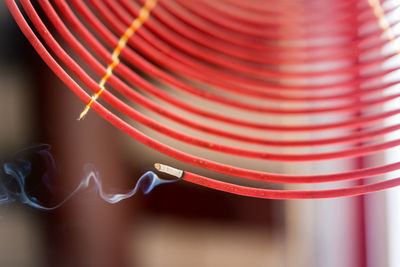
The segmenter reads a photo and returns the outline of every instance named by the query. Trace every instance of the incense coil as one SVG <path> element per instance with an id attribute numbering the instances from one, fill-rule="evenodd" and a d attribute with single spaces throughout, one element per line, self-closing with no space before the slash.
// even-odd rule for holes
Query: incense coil
<path id="1" fill-rule="evenodd" d="M 341 128 L 354 128 L 376 123 L 399 113 L 397 109 L 358 118 L 320 125 L 273 125 L 240 120 L 224 115 L 214 114 L 174 98 L 145 80 L 131 70 L 128 64 L 134 64 L 137 58 L 146 69 L 148 75 L 164 79 L 175 85 L 179 84 L 185 90 L 209 100 L 254 112 L 271 113 L 277 116 L 284 115 L 355 112 L 396 99 L 400 96 L 396 94 L 363 102 L 360 97 L 371 93 L 381 93 L 398 82 L 380 84 L 367 90 L 357 90 L 358 87 L 371 80 L 381 78 L 398 69 L 397 67 L 378 71 L 366 76 L 360 76 L 358 72 L 366 68 L 380 64 L 395 56 L 397 52 L 379 57 L 365 64 L 356 62 L 353 67 L 322 72 L 310 72 L 258 71 L 258 68 L 246 68 L 218 61 L 202 62 L 213 58 L 206 54 L 194 54 L 194 50 L 185 48 L 175 42 L 166 45 L 168 39 L 160 32 L 158 38 L 147 31 L 157 29 L 150 22 L 156 18 L 150 15 L 148 23 L 138 30 L 137 38 L 128 40 L 129 47 L 121 51 L 121 56 L 127 64 L 121 63 L 115 66 L 115 73 L 125 80 L 171 104 L 197 115 L 238 126 L 264 130 L 283 131 L 319 131 Z M 114 47 L 119 38 L 133 20 L 134 10 L 127 2 L 122 1 L 90 1 L 92 8 L 96 10 L 98 17 L 81 1 L 71 1 L 71 6 L 104 40 L 98 41 L 78 19 L 65 1 L 59 1 L 55 3 L 63 20 L 48 1 L 40 1 L 43 10 L 63 38 L 99 76 L 106 74 L 106 69 L 69 31 L 69 25 L 105 62 L 110 63 L 111 53 L 102 45 L 102 41 Z M 177 159 L 193 165 L 238 177 L 278 183 L 314 183 L 357 179 L 370 177 L 399 169 L 397 163 L 330 175 L 317 175 L 305 176 L 281 175 L 244 169 L 215 162 L 190 155 L 156 141 L 133 128 L 95 101 L 91 107 L 117 127 L 148 146 Z M 175 130 L 152 119 L 132 108 L 108 91 L 103 91 L 101 97 L 122 113 L 151 128 L 175 139 L 212 150 L 244 157 L 254 157 L 266 160 L 293 161 L 312 161 L 366 155 L 394 147 L 399 145 L 400 140 L 395 140 L 326 153 L 312 154 L 280 154 L 229 146 L 207 141 Z M 260 138 L 225 131 L 192 121 L 161 106 L 133 90 L 130 85 L 112 74 L 106 82 L 126 97 L 147 108 L 184 125 L 225 138 L 270 146 L 314 146 L 371 140 L 382 135 L 398 130 L 398 124 L 378 129 L 362 130 L 358 133 L 331 138 L 311 140 L 284 140 Z M 236 91 L 247 92 L 249 96 L 263 97 L 277 101 L 315 102 L 342 99 L 354 101 L 355 104 L 326 108 L 287 110 L 245 104 L 238 101 L 229 100 L 229 95 L 221 97 L 203 92 L 179 79 L 180 76 L 190 79 L 197 79 L 202 82 L 210 82 L 206 75 L 213 75 L 209 85 L 216 86 L 213 81 L 225 89 L 232 87 L 232 81 L 240 84 Z M 222 190 L 260 197 L 286 198 L 323 197 L 332 197 L 359 194 L 379 190 L 397 185 L 400 181 L 396 179 L 363 186 L 324 192 L 272 192 L 259 189 L 246 189 L 225 184 L 198 176 L 186 171 L 183 179 Z M 100 86 L 64 50 L 52 36 L 35 11 L 29 1 L 22 0 L 22 6 L 36 29 L 52 52 L 89 88 L 96 93 Z M 38 52 L 52 69 L 86 104 L 92 99 L 61 68 L 26 23 L 14 1 L 6 2 L 20 27 Z M 355 77 L 350 80 L 313 86 L 284 86 L 276 85 L 276 80 L 296 77 L 307 79 L 317 78 L 322 75 L 336 75 L 341 73 L 350 74 Z M 348 44 L 353 49 L 362 42 L 363 38 L 356 36 L 354 31 L 340 31 L 339 37 L 348 37 L 348 42 L 328 46 L 339 50 Z M 319 97 L 311 96 L 314 90 L 332 90 L 338 87 L 350 87 L 345 93 Z M 349 9 L 349 15 L 368 11 L 368 6 L 362 5 L 361 11 L 354 7 L 363 1 L 353 1 L 354 6 L 341 3 L 337 10 Z M 154 45 L 169 56 L 168 61 L 158 61 L 162 68 L 156 68 L 154 55 L 150 58 L 155 49 L 149 50 Z M 296 98 L 289 95 L 270 93 L 279 89 L 284 91 L 307 90 L 310 96 Z M 253 38 L 278 38 L 278 36 L 258 36 L 254 31 L 243 44 L 251 46 L 257 43 Z M 312 47 L 286 48 L 294 53 L 309 53 L 320 48 Z M 350 15 L 343 19 L 335 18 L 330 27 L 335 28 L 338 20 L 345 25 L 352 21 Z M 365 38 L 376 38 L 383 31 L 377 29 L 367 34 Z M 381 47 L 388 42 L 378 42 L 379 45 L 366 48 L 367 52 Z M 260 45 L 259 48 L 272 49 L 279 49 L 273 45 Z M 289 61 L 285 59 L 281 64 L 305 62 L 299 60 Z M 181 68 L 168 69 L 173 61 L 177 66 L 181 63 Z M 271 75 L 271 81 L 259 79 L 266 74 Z M 157 14 L 159 6 L 167 6 L 162 2 L 151 11 Z M 109 24 L 116 34 L 106 28 L 103 21 Z M 357 52 L 348 57 L 357 59 L 361 52 Z M 366 23 L 377 19 L 372 16 L 367 16 Z M 188 65 L 196 71 L 178 72 L 187 69 Z M 239 78 L 231 73 L 234 71 L 244 75 Z M 266 59 L 276 62 L 272 56 L 266 55 Z M 169 70 L 176 73 L 179 77 L 168 74 Z M 198 56 L 195 62 L 187 60 Z M 174 5 L 183 4 L 178 0 Z M 289 32 L 285 31 L 283 35 L 288 36 Z M 134 49 L 138 50 L 141 55 L 135 53 Z M 331 59 L 317 58 L 322 61 Z M 65 26 L 64 20 L 70 24 Z M 245 90 L 244 85 L 251 88 Z M 321 45 L 321 50 L 327 48 Z M 384 12 L 390 12 L 390 8 Z"/>

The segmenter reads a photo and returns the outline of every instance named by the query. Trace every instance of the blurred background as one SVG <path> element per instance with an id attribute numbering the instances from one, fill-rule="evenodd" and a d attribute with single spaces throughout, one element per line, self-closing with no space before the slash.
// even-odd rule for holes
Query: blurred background
<path id="1" fill-rule="evenodd" d="M 98 198 L 95 191 L 82 192 L 57 210 L 44 212 L 16 203 L 0 206 L 0 266 L 137 266 L 141 267 L 212 266 L 283 266 L 287 267 L 316 266 L 381 266 L 400 267 L 400 220 L 398 210 L 400 202 L 400 189 L 393 189 L 360 197 L 319 200 L 267 200 L 248 198 L 211 190 L 184 182 L 179 182 L 158 187 L 148 195 L 138 194 L 132 198 L 113 205 Z M 232 179 L 194 168 L 168 158 L 148 148 L 114 128 L 92 110 L 83 121 L 75 120 L 85 106 L 49 69 L 32 48 L 15 23 L 5 4 L 1 1 L 0 6 L 0 142 L 0 161 L 5 163 L 16 150 L 40 143 L 50 144 L 57 164 L 57 173 L 53 175 L 63 192 L 77 185 L 85 175 L 83 166 L 89 162 L 96 167 L 106 188 L 125 190 L 132 187 L 141 175 L 152 168 L 153 163 L 162 162 L 224 180 Z M 400 152 L 395 149 L 369 157 L 314 163 L 263 163 L 259 161 L 246 161 L 183 145 L 183 150 L 215 160 L 277 173 L 329 173 L 350 170 L 356 166 L 396 161 Z M 142 130 L 161 141 L 177 146 L 177 142 L 137 125 Z M 283 189 L 324 188 L 316 186 L 290 186 Z M 279 118 L 282 123 L 292 123 L 294 118 Z M 310 118 L 296 118 L 296 123 L 307 122 Z M 218 110 L 214 107 L 200 101 L 199 105 Z M 317 121 L 328 121 L 335 118 L 320 117 Z M 306 153 L 315 150 L 299 149 L 295 151 Z M 204 135 L 190 130 L 186 131 L 200 136 Z M 249 115 L 231 113 L 236 117 Z M 263 118 L 273 122 L 278 118 Z M 391 101 L 390 105 L 395 106 L 400 103 Z M 144 110 L 157 119 L 164 120 Z M 188 97 L 187 101 L 197 101 Z M 280 152 L 293 151 L 289 149 Z"/>

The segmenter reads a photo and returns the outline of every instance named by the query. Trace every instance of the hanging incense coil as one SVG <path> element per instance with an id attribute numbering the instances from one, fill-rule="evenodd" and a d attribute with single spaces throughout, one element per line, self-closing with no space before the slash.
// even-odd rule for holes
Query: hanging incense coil
<path id="1" fill-rule="evenodd" d="M 253 170 L 214 161 L 186 153 L 154 139 L 123 119 L 120 114 L 177 141 L 224 154 L 267 161 L 318 161 L 372 155 L 400 145 L 400 139 L 379 142 L 381 137 L 399 130 L 400 124 L 381 127 L 382 122 L 400 113 L 400 108 L 364 114 L 366 110 L 377 108 L 400 97 L 400 93 L 384 94 L 398 84 L 398 80 L 386 82 L 384 78 L 400 69 L 396 64 L 383 69 L 382 65 L 398 56 L 400 46 L 381 54 L 382 49 L 399 37 L 392 29 L 400 19 L 385 19 L 398 8 L 390 2 L 368 1 L 281 1 L 270 6 L 258 1 L 221 0 L 217 1 L 203 0 L 192 1 L 176 0 L 99 1 L 90 0 L 88 4 L 78 0 L 49 2 L 39 0 L 39 5 L 51 26 L 45 24 L 29 0 L 21 0 L 21 8 L 12 0 L 5 1 L 22 31 L 52 71 L 87 105 L 80 118 L 92 109 L 116 127 L 147 146 L 180 161 L 209 170 L 245 179 L 284 184 L 337 182 L 370 178 L 400 169 L 400 162 L 326 175 L 286 175 Z M 320 198 L 359 195 L 400 185 L 400 178 L 338 189 L 306 191 L 292 191 L 265 189 L 241 186 L 216 180 L 185 171 L 177 170 L 180 179 L 231 193 L 262 198 Z M 238 118 L 229 113 L 230 109 L 279 118 L 286 116 L 338 116 L 339 120 L 317 124 L 277 124 Z M 122 96 L 143 108 L 186 127 L 218 137 L 239 142 L 239 146 L 213 142 L 179 130 L 150 117 L 118 96 Z M 248 129 L 269 133 L 313 133 L 333 130 L 339 132 L 334 137 L 286 140 L 274 138 L 257 137 L 246 133 Z M 352 144 L 350 148 L 318 153 L 291 154 L 270 152 L 268 147 L 320 147 L 339 144 Z M 222 106 L 222 112 L 215 112 L 179 97 L 161 87 L 160 83 L 167 85 L 171 90 Z M 83 67 L 66 51 L 66 47 L 71 48 L 89 67 Z M 186 113 L 218 123 L 218 127 L 187 117 Z M 88 68 L 103 78 L 99 82 L 90 76 Z M 159 105 L 159 101 L 172 105 L 184 113 Z M 75 81 L 78 80 L 94 93 L 92 97 Z M 262 146 L 262 150 L 247 148 L 249 144 Z M 296 107 L 282 108 L 281 103 L 292 103 Z M 225 125 L 237 127 L 236 131 L 226 130 Z M 57 34 L 64 39 L 62 43 L 53 38 Z M 152 79 L 146 79 L 134 70 L 138 70 Z M 102 101 L 106 102 L 115 112 L 102 105 Z M 280 105 L 262 104 L 261 100 Z M 338 130 L 350 130 L 343 135 Z M 177 169 L 167 166 L 162 170 Z"/>

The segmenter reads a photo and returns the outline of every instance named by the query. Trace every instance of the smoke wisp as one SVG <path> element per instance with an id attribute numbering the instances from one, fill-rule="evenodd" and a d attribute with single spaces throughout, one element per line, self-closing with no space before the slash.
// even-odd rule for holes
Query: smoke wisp
<path id="1" fill-rule="evenodd" d="M 56 164 L 54 158 L 50 152 L 51 146 L 46 144 L 41 144 L 21 150 L 14 154 L 11 161 L 8 161 L 2 164 L 2 172 L 0 175 L 0 204 L 7 204 L 18 201 L 33 208 L 41 210 L 52 210 L 61 206 L 79 192 L 85 189 L 93 186 L 103 200 L 112 204 L 116 203 L 131 197 L 136 194 L 140 188 L 144 194 L 148 194 L 152 189 L 161 184 L 176 182 L 178 180 L 166 180 L 159 178 L 153 171 L 148 171 L 140 177 L 133 188 L 124 193 L 107 193 L 104 189 L 99 174 L 92 165 L 88 164 L 84 166 L 87 174 L 77 186 L 69 194 L 56 204 L 48 205 L 43 204 L 35 194 L 35 191 L 43 191 L 43 188 L 51 194 L 55 194 L 53 186 L 52 176 L 57 174 Z M 34 155 L 42 161 L 44 169 L 41 173 L 40 177 L 32 177 L 32 169 L 34 160 L 28 159 L 27 154 Z M 38 188 L 42 189 L 40 190 L 34 190 Z"/>

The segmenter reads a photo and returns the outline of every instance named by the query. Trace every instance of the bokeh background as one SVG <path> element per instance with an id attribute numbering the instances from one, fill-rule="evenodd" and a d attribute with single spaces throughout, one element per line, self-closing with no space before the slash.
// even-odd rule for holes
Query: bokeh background
<path id="1" fill-rule="evenodd" d="M 94 189 L 82 192 L 57 210 L 47 212 L 39 211 L 18 203 L 0 206 L 0 266 L 137 266 L 142 267 L 195 266 L 253 266 L 303 267 L 318 266 L 381 266 L 400 267 L 399 250 L 400 239 L 398 207 L 400 203 L 400 190 L 394 189 L 361 197 L 320 200 L 263 200 L 237 196 L 200 187 L 184 182 L 159 186 L 148 195 L 140 194 L 116 204 L 109 204 L 100 199 Z M 91 110 L 83 121 L 75 120 L 84 106 L 48 68 L 23 36 L 3 2 L 0 2 L 0 162 L 7 162 L 15 151 L 40 143 L 50 144 L 57 164 L 57 172 L 52 174 L 58 185 L 57 192 L 65 193 L 79 183 L 85 175 L 84 166 L 90 162 L 99 172 L 106 189 L 123 191 L 133 186 L 138 178 L 156 162 L 168 163 L 176 167 L 197 169 L 172 160 L 144 146 L 113 127 Z M 372 157 L 310 164 L 245 162 L 233 157 L 225 157 L 188 146 L 185 150 L 210 158 L 279 173 L 337 172 L 351 169 L 362 160 L 363 164 L 382 162 L 399 155 L 395 150 Z M 157 138 L 176 145 L 170 140 L 138 125 L 137 127 Z M 202 172 L 218 179 L 230 178 Z M 306 188 L 292 186 L 284 189 Z"/>

